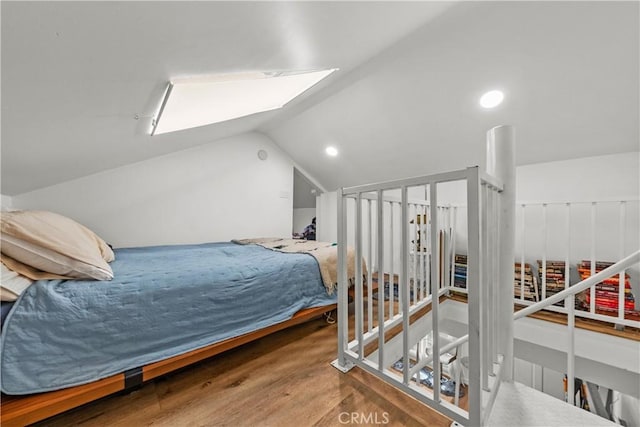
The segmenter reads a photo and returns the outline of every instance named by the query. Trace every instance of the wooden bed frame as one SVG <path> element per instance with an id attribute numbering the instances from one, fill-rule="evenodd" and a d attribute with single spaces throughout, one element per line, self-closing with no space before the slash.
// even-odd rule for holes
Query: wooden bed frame
<path id="1" fill-rule="evenodd" d="M 304 309 L 296 313 L 291 319 L 253 332 L 229 339 L 167 359 L 87 384 L 50 392 L 21 396 L 2 395 L 0 422 L 3 427 L 23 426 L 37 422 L 117 392 L 136 387 L 143 383 L 152 379 L 247 343 L 284 329 L 310 320 L 335 309 L 337 304 L 326 306 Z"/>

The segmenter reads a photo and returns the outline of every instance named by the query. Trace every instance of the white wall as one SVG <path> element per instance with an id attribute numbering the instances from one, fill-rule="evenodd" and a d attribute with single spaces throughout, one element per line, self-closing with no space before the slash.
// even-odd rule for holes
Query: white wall
<path id="1" fill-rule="evenodd" d="M 292 217 L 293 163 L 266 135 L 248 133 L 122 167 L 13 197 L 13 205 L 18 208 L 51 210 L 68 216 L 86 225 L 114 246 L 121 247 L 225 241 L 232 239 L 265 236 L 290 236 Z M 262 148 L 270 154 L 266 161 L 258 160 L 257 153 Z"/>
<path id="2" fill-rule="evenodd" d="M 307 225 L 311 224 L 312 219 L 316 216 L 316 208 L 293 208 L 293 232 L 298 233 L 302 233 Z"/>
<path id="3" fill-rule="evenodd" d="M 638 199 L 640 195 L 640 152 L 634 152 L 527 165 L 517 167 L 516 188 L 517 203 L 544 202 L 576 202 L 609 201 L 628 199 Z M 598 219 L 597 234 L 601 236 L 611 235 L 613 225 L 617 233 L 616 221 L 619 217 L 609 218 L 615 213 L 611 211 L 611 204 L 603 203 L 598 209 L 602 211 Z M 629 237 L 638 236 L 638 223 L 636 219 L 637 203 L 627 205 L 628 213 L 627 224 Z M 445 194 L 447 201 L 456 204 L 465 204 L 466 195 L 463 189 Z M 610 251 L 617 257 L 617 246 L 613 249 L 605 242 L 600 242 L 600 246 L 605 245 L 603 256 L 609 257 Z M 541 212 L 537 212 L 534 208 L 527 217 L 528 226 L 532 226 L 529 221 L 540 216 Z M 628 248 L 638 248 L 638 240 L 631 238 L 624 245 Z M 584 207 L 578 206 L 574 211 L 577 220 L 583 213 Z M 554 220 L 551 210 L 562 211 L 561 207 L 549 207 L 548 214 L 552 216 L 549 220 Z M 574 246 L 579 251 L 584 245 L 583 241 Z M 517 211 L 517 220 L 521 221 L 521 212 Z M 556 215 L 556 222 L 563 220 Z M 466 231 L 461 238 L 466 240 Z M 558 245 L 551 243 L 551 248 Z M 580 221 L 580 227 L 585 225 Z"/>
<path id="4" fill-rule="evenodd" d="M 327 242 L 337 242 L 337 192 L 327 192 L 319 195 L 316 199 L 317 229 L 317 240 Z"/>
<path id="5" fill-rule="evenodd" d="M 591 157 L 522 166 L 517 168 L 517 199 L 522 202 L 533 201 L 577 201 L 610 200 L 621 198 L 638 198 L 640 194 L 640 151 L 603 156 Z"/>
<path id="6" fill-rule="evenodd" d="M 597 201 L 595 223 L 595 259 L 605 261 L 616 261 L 640 248 L 640 212 L 638 199 L 640 195 L 640 165 L 638 152 L 618 154 L 523 166 L 517 169 L 517 200 L 522 203 L 532 201 L 558 202 L 569 201 L 574 202 Z M 525 208 L 525 235 L 518 233 L 516 240 L 516 251 L 518 258 L 524 249 L 525 261 L 534 263 L 540 258 L 545 244 L 548 259 L 564 260 L 567 250 L 567 241 L 570 240 L 570 262 L 574 264 L 591 257 L 591 203 L 576 203 L 571 206 L 571 226 L 566 227 L 567 205 L 557 204 L 547 206 L 547 235 L 545 243 L 542 205 Z M 636 299 L 636 308 L 640 307 L 640 276 L 637 266 L 627 271 L 631 275 L 632 289 Z M 636 200 L 625 203 L 624 225 L 620 230 L 620 200 Z M 522 228 L 522 207 L 516 210 L 517 230 Z M 573 271 L 572 283 L 578 282 L 577 272 Z"/>
<path id="7" fill-rule="evenodd" d="M 596 260 L 615 261 L 620 259 L 619 222 L 620 218 L 619 204 L 611 201 L 625 199 L 638 199 L 640 195 L 640 164 L 638 152 L 626 153 L 521 166 L 517 167 L 516 198 L 518 202 L 607 201 L 597 205 L 596 218 Z M 590 258 L 591 250 L 591 217 L 590 204 L 578 204 L 572 207 L 571 244 L 571 264 Z M 548 205 L 547 212 L 547 258 L 564 260 L 566 249 L 565 205 Z M 544 242 L 542 238 L 542 206 L 526 208 L 526 228 L 524 252 L 526 262 L 535 263 L 537 259 L 541 259 Z M 639 202 L 626 203 L 626 215 L 624 227 L 624 253 L 627 254 L 640 247 L 640 223 Z M 336 239 L 336 192 L 321 195 L 318 221 L 324 234 L 330 239 Z M 438 187 L 438 203 L 466 204 L 466 191 L 464 185 L 450 183 Z M 456 252 L 466 253 L 466 208 L 458 208 Z M 631 270 L 633 292 L 637 300 L 636 307 L 640 307 L 640 275 L 637 268 Z M 522 249 L 522 236 L 519 232 L 516 237 L 516 256 L 519 260 Z M 522 224 L 521 208 L 518 207 L 516 218 L 518 227 Z"/>
<path id="8" fill-rule="evenodd" d="M 570 160 L 528 165 L 517 167 L 516 190 L 516 259 L 520 260 L 523 249 L 525 262 L 535 264 L 546 247 L 547 260 L 564 260 L 567 252 L 567 241 L 570 241 L 570 261 L 572 265 L 591 257 L 591 203 L 582 203 L 597 201 L 595 225 L 595 259 L 603 261 L 616 261 L 640 247 L 640 164 L 638 152 L 574 159 Z M 466 253 L 466 209 L 461 208 L 458 214 L 457 222 L 458 226 L 457 245 L 459 252 Z M 628 271 L 632 279 L 632 290 L 637 299 L 636 308 L 640 307 L 640 275 L 637 267 Z M 542 204 L 526 206 L 524 215 L 525 227 L 522 235 L 523 214 L 521 203 L 547 202 L 547 222 L 545 239 Z M 620 200 L 632 200 L 625 204 L 625 215 L 623 231 L 624 243 L 620 239 Z M 448 196 L 453 203 L 464 203 L 465 192 Z M 557 202 L 572 202 L 570 227 L 566 226 L 567 209 L 565 204 Z M 575 283 L 579 280 L 575 269 L 570 282 Z"/>
<path id="9" fill-rule="evenodd" d="M 0 194 L 0 206 L 2 209 L 3 210 L 12 208 L 12 203 L 13 205 L 12 198 L 13 197 L 2 195 Z"/>

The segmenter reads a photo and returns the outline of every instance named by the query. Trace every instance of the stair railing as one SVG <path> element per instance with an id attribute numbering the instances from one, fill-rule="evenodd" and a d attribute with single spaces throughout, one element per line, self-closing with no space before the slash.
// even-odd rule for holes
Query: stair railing
<path id="1" fill-rule="evenodd" d="M 607 268 L 584 280 L 554 295 L 514 313 L 513 318 L 514 321 L 535 313 L 563 300 L 568 308 L 568 335 L 567 358 L 567 386 L 568 402 L 574 405 L 575 351 L 575 320 L 574 305 L 575 295 L 588 289 L 600 282 L 619 273 L 640 262 L 640 249 Z M 439 354 L 443 354 L 468 341 L 469 336 L 465 335 L 457 339 L 453 342 L 440 348 Z M 434 356 L 431 356 L 429 363 Z"/>
<path id="2" fill-rule="evenodd" d="M 514 321 L 532 314 L 563 300 L 565 300 L 565 306 L 568 312 L 567 317 L 568 336 L 567 357 L 567 389 L 568 403 L 573 405 L 575 393 L 574 387 L 575 369 L 575 295 L 588 289 L 600 282 L 621 272 L 640 261 L 640 249 L 609 267 L 566 289 L 554 295 L 514 313 Z M 625 286 L 623 282 L 618 286 Z"/>

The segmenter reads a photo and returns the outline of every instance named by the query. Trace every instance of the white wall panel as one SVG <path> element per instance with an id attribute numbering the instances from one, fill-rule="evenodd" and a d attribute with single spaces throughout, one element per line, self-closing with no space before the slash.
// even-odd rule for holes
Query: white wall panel
<path id="1" fill-rule="evenodd" d="M 116 247 L 195 243 L 265 236 L 290 236 L 292 224 L 293 163 L 267 136 L 253 133 L 236 136 L 193 148 L 118 168 L 13 197 L 13 205 L 18 208 L 51 210 L 68 216 L 86 225 Z M 268 151 L 270 155 L 266 161 L 258 160 L 257 151 L 261 149 Z"/>

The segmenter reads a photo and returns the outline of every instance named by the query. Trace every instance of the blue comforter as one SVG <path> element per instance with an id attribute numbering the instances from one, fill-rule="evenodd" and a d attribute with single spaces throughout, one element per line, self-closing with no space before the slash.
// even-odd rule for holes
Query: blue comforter
<path id="1" fill-rule="evenodd" d="M 316 260 L 308 254 L 285 254 L 253 245 L 244 246 L 231 243 L 212 243 L 200 245 L 166 246 L 116 250 L 116 260 L 111 265 L 116 277 L 111 281 L 50 280 L 36 282 L 23 293 L 6 319 L 1 338 L 0 371 L 2 392 L 9 394 L 28 394 L 54 390 L 86 383 L 199 348 L 232 337 L 237 336 L 287 320 L 300 309 L 336 303 L 335 297 L 328 296 L 322 282 Z"/>

